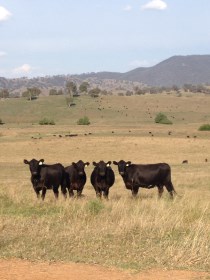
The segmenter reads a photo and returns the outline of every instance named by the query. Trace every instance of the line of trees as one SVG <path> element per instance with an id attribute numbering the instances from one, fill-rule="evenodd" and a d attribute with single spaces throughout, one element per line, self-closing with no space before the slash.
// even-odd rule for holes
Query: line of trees
<path id="1" fill-rule="evenodd" d="M 91 88 L 89 83 L 86 80 L 79 85 L 73 81 L 69 80 L 66 83 L 63 89 L 61 87 L 60 89 L 52 88 L 49 91 L 49 95 L 66 95 L 66 100 L 69 107 L 74 103 L 74 98 L 82 94 L 88 94 L 92 97 L 97 97 L 100 95 L 111 95 L 114 93 L 111 91 L 103 90 L 98 87 Z M 123 92 L 119 92 L 118 95 L 120 96 L 127 95 L 125 96 L 138 95 L 143 95 L 147 93 L 152 94 L 156 94 L 165 92 L 167 93 L 174 92 L 179 93 L 183 92 L 199 93 L 210 94 L 210 87 L 203 85 L 199 85 L 185 84 L 182 88 L 175 85 L 168 87 L 163 86 L 161 87 L 149 86 L 143 87 L 135 86 L 132 90 L 128 90 Z M 41 89 L 37 87 L 31 87 L 22 92 L 22 97 L 26 97 L 29 100 L 33 100 L 38 98 L 41 93 Z M 5 89 L 0 89 L 0 98 L 18 97 L 20 96 L 10 94 L 9 90 L 4 88 Z"/>

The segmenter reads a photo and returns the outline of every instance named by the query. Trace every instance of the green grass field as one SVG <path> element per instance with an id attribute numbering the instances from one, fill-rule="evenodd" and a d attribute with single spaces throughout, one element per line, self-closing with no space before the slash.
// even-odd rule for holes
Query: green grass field
<path id="1" fill-rule="evenodd" d="M 210 267 L 210 210 L 209 206 L 210 196 L 210 136 L 208 131 L 197 131 L 201 124 L 210 123 L 210 97 L 202 95 L 184 95 L 180 97 L 173 95 L 147 95 L 129 97 L 107 96 L 100 98 L 81 97 L 76 100 L 76 106 L 68 109 L 64 96 L 43 97 L 31 102 L 21 99 L 0 100 L 0 117 L 5 124 L 0 126 L 0 143 L 1 147 L 0 168 L 0 258 L 17 258 L 34 260 L 86 262 L 137 270 L 155 267 L 199 270 L 209 271 Z M 109 201 L 97 200 L 89 179 L 93 166 L 87 167 L 88 180 L 83 192 L 83 199 L 67 199 L 65 202 L 62 196 L 56 202 L 51 191 L 47 192 L 45 202 L 37 201 L 30 182 L 30 173 L 27 165 L 23 164 L 23 159 L 44 158 L 46 163 L 60 162 L 65 166 L 80 159 L 87 161 L 130 160 L 134 163 L 168 162 L 172 169 L 172 181 L 179 196 L 171 201 L 166 189 L 162 199 L 158 200 L 157 189 L 141 190 L 137 199 L 132 199 L 130 191 L 126 190 L 115 166 L 116 182 L 110 190 Z M 157 112 L 164 112 L 174 125 L 162 125 L 153 123 Z M 77 120 L 85 115 L 89 117 L 91 123 L 88 127 L 76 125 Z M 57 123 L 51 126 L 39 126 L 39 120 L 45 117 L 52 119 Z M 76 137 L 64 137 L 70 133 L 79 135 Z M 185 165 L 181 162 L 187 159 L 189 163 Z"/>

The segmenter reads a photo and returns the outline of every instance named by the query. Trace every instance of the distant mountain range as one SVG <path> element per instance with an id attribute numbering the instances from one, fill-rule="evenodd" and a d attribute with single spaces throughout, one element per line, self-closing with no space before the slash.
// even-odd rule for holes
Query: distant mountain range
<path id="1" fill-rule="evenodd" d="M 150 67 L 140 67 L 128 72 L 124 73 L 102 72 L 85 74 L 76 76 L 84 79 L 89 77 L 93 77 L 101 79 L 112 79 L 133 81 L 142 83 L 151 86 L 174 86 L 172 85 L 182 86 L 185 84 L 194 84 L 194 85 L 206 83 L 210 83 L 210 55 L 191 55 L 187 56 L 174 56 L 161 62 L 154 66 Z"/>
<path id="2" fill-rule="evenodd" d="M 174 86 L 172 85 L 182 86 L 185 84 L 210 84 L 210 55 L 191 55 L 187 56 L 174 56 L 161 62 L 154 66 L 150 67 L 141 67 L 125 73 L 109 72 L 88 73 L 77 75 L 63 75 L 40 77 L 29 79 L 25 78 L 7 79 L 0 76 L 0 88 L 6 88 L 16 90 L 23 88 L 35 86 L 43 88 L 63 87 L 66 81 L 70 79 L 76 80 L 78 82 L 85 80 L 93 81 L 100 86 L 100 81 L 107 80 L 115 80 L 119 86 L 119 81 L 127 81 L 136 82 L 150 86 Z"/>

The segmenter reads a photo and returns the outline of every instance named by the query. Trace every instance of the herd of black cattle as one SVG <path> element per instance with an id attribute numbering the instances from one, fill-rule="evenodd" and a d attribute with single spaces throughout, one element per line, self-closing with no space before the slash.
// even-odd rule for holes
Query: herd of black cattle
<path id="1" fill-rule="evenodd" d="M 39 160 L 33 159 L 29 161 L 24 158 L 24 163 L 29 165 L 30 173 L 31 171 L 31 181 L 38 199 L 41 191 L 41 197 L 44 201 L 47 189 L 52 189 L 56 198 L 58 198 L 59 192 L 59 186 L 61 186 L 61 191 L 65 198 L 67 197 L 67 189 L 70 197 L 74 197 L 74 191 L 76 191 L 78 197 L 82 195 L 82 192 L 86 182 L 87 177 L 86 176 L 85 169 L 90 163 L 88 162 L 84 163 L 81 159 L 76 163 L 72 161 L 72 165 L 64 168 L 63 164 L 58 163 L 50 165 L 44 164 L 44 159 Z M 129 161 L 127 162 L 120 160 L 119 162 L 113 161 L 113 164 L 118 166 L 118 170 L 124 182 L 126 188 L 132 191 L 132 195 L 136 196 L 140 187 L 147 188 L 149 189 L 155 187 L 159 188 L 158 189 L 159 198 L 162 194 L 164 185 L 172 198 L 174 194 L 176 194 L 175 190 L 171 181 L 171 168 L 167 163 L 147 164 L 133 164 Z M 102 161 L 93 163 L 94 168 L 91 174 L 90 179 L 92 185 L 96 192 L 96 196 L 101 198 L 102 195 L 108 199 L 109 191 L 110 187 L 112 187 L 115 181 L 115 174 L 111 167 L 111 161 L 106 162 Z"/>

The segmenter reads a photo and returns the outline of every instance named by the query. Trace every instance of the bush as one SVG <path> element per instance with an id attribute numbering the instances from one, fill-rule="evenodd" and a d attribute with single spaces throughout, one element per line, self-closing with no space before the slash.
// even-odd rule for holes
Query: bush
<path id="1" fill-rule="evenodd" d="M 204 124 L 200 126 L 199 130 L 202 131 L 210 131 L 210 124 Z"/>
<path id="2" fill-rule="evenodd" d="M 55 122 L 52 120 L 46 119 L 48 118 L 44 118 L 38 122 L 40 123 L 38 124 L 43 125 L 55 125 Z"/>
<path id="3" fill-rule="evenodd" d="M 166 124 L 172 124 L 172 122 L 168 119 L 166 115 L 162 113 L 158 113 L 156 116 L 155 121 L 155 123 Z"/>
<path id="4" fill-rule="evenodd" d="M 86 207 L 87 207 L 87 208 L 92 215 L 96 215 L 100 213 L 104 208 L 104 206 L 100 200 L 91 200 L 93 201 L 89 201 Z"/>
<path id="5" fill-rule="evenodd" d="M 79 119 L 77 122 L 78 125 L 89 125 L 90 123 L 89 118 L 87 116 L 83 116 L 85 117 Z"/>
<path id="6" fill-rule="evenodd" d="M 4 123 L 1 118 L 0 120 L 0 125 L 3 125 Z"/>

